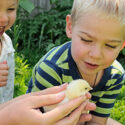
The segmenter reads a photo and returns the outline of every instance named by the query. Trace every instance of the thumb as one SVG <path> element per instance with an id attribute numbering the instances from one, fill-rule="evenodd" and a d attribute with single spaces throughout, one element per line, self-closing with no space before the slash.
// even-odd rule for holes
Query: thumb
<path id="1" fill-rule="evenodd" d="M 46 106 L 59 103 L 60 102 L 64 99 L 65 95 L 62 91 L 61 93 L 55 94 L 42 95 L 38 96 L 34 96 L 30 97 L 33 99 L 29 100 L 29 101 L 31 105 L 31 108 L 39 108 L 43 106 Z"/>

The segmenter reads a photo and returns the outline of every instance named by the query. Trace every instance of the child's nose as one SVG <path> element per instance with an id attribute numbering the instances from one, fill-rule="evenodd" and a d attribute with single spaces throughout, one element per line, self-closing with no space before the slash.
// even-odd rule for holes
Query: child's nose
<path id="1" fill-rule="evenodd" d="M 103 57 L 103 52 L 101 51 L 103 51 L 101 47 L 99 46 L 95 46 L 91 48 L 90 47 L 89 56 L 93 58 L 98 58 L 96 59 Z"/>
<path id="2" fill-rule="evenodd" d="M 6 26 L 8 23 L 9 18 L 8 17 L 7 13 L 0 13 L 0 26 Z"/>

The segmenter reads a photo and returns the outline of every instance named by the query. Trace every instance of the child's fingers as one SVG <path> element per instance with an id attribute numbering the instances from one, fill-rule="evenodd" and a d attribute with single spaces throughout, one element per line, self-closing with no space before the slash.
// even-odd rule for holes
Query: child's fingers
<path id="1" fill-rule="evenodd" d="M 7 84 L 7 82 L 0 82 L 0 87 L 6 86 Z"/>
<path id="2" fill-rule="evenodd" d="M 0 64 L 0 70 L 8 70 L 9 68 L 8 69 L 8 64 Z"/>
<path id="3" fill-rule="evenodd" d="M 8 76 L 8 70 L 1 70 L 0 68 L 0 76 Z"/>
<path id="4" fill-rule="evenodd" d="M 7 82 L 8 78 L 7 76 L 0 76 L 0 83 L 5 82 Z"/>
<path id="5" fill-rule="evenodd" d="M 6 86 L 7 85 L 8 75 L 6 76 L 0 76 L 0 87 Z"/>
<path id="6" fill-rule="evenodd" d="M 7 64 L 7 61 L 4 61 L 0 63 L 1 64 Z"/>

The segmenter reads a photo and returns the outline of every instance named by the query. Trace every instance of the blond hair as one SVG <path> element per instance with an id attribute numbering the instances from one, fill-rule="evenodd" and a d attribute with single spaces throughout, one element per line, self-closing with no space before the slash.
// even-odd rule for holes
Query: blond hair
<path id="1" fill-rule="evenodd" d="M 119 20 L 124 24 L 125 24 L 125 0 L 74 0 L 74 1 L 71 13 L 71 17 L 73 25 L 74 25 L 77 20 L 78 19 L 82 16 L 80 15 L 87 13 L 89 11 L 94 12 L 94 11 L 97 13 L 95 14 L 100 14 L 101 16 L 102 12 L 105 13 L 106 16 L 111 17 L 111 16 L 118 17 Z M 92 13 L 94 14 L 96 13 Z"/>

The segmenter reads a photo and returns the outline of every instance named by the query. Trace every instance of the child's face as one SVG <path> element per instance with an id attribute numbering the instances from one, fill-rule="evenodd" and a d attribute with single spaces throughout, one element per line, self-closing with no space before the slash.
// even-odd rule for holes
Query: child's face
<path id="1" fill-rule="evenodd" d="M 123 32 L 124 27 L 122 26 L 121 25 L 119 21 L 115 18 L 110 19 L 105 17 L 102 18 L 93 14 L 90 13 L 85 15 L 78 20 L 74 26 L 72 26 L 71 18 L 70 15 L 68 15 L 66 21 L 67 21 L 66 32 L 68 37 L 72 39 L 72 43 L 71 50 L 72 56 L 76 63 L 79 70 L 81 74 L 87 74 L 89 75 L 94 74 L 110 66 L 117 57 L 120 51 L 123 44 L 124 38 L 124 30 Z"/>
<path id="2" fill-rule="evenodd" d="M 15 21 L 16 17 L 16 11 L 18 4 L 18 0 L 0 0 L 0 37 L 1 37 L 3 33 L 11 27 Z"/>

